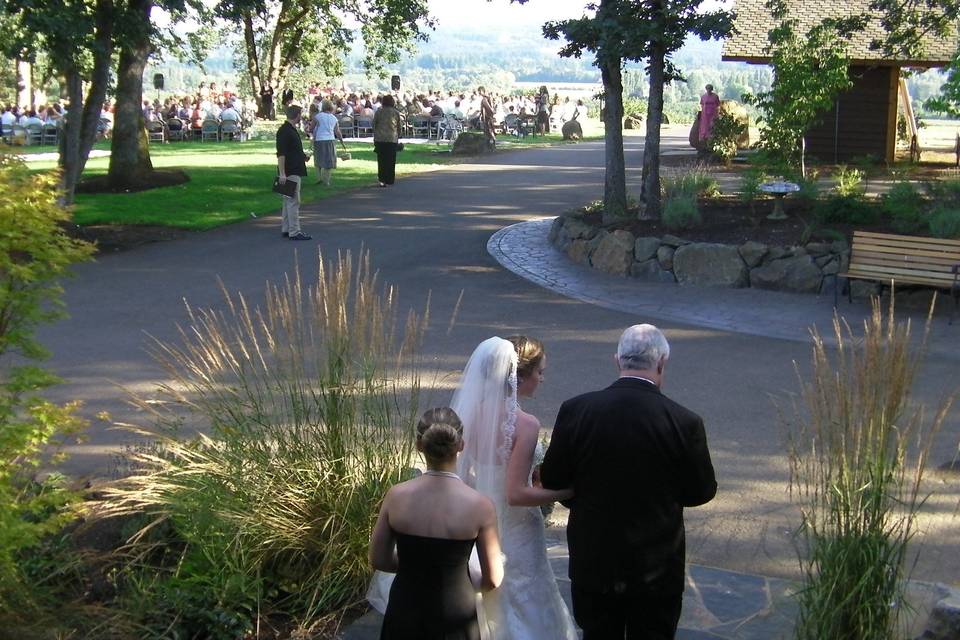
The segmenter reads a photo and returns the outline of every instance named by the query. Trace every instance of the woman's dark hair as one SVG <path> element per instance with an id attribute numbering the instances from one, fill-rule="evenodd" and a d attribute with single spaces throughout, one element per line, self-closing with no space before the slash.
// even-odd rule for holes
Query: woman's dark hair
<path id="1" fill-rule="evenodd" d="M 518 361 L 517 374 L 518 378 L 526 378 L 533 374 L 542 361 L 545 354 L 543 344 L 538 339 L 520 335 L 516 335 L 505 338 L 513 344 L 518 357 Z"/>
<path id="2" fill-rule="evenodd" d="M 456 457 L 462 438 L 463 425 L 460 419 L 450 407 L 441 407 L 427 410 L 419 420 L 417 427 L 417 439 L 425 456 L 431 460 L 446 461 Z"/>
<path id="3" fill-rule="evenodd" d="M 382 97 L 381 102 L 381 107 L 391 107 L 395 108 L 396 104 L 393 96 L 388 94 Z"/>

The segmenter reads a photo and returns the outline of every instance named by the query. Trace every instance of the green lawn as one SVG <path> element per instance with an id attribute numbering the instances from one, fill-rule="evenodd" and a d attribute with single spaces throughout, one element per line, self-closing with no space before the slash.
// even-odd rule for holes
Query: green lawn
<path id="1" fill-rule="evenodd" d="M 248 141 L 241 143 L 175 143 L 153 146 L 150 153 L 155 168 L 183 168 L 192 180 L 182 185 L 128 194 L 77 194 L 74 218 L 79 225 L 117 224 L 166 225 L 187 229 L 204 230 L 279 210 L 280 198 L 271 191 L 271 184 L 277 170 L 274 141 Z M 302 201 L 308 202 L 376 183 L 376 160 L 371 145 L 347 144 L 353 159 L 339 162 L 330 188 L 314 184 L 316 176 L 312 166 L 302 189 Z M 410 145 L 399 155 L 397 171 L 399 175 L 432 169 L 450 161 L 450 155 L 442 145 Z M 109 158 L 91 158 L 84 175 L 104 174 L 107 169 Z M 30 162 L 30 168 L 42 170 L 55 167 L 55 162 Z"/>
<path id="2" fill-rule="evenodd" d="M 271 138 L 241 142 L 155 144 L 150 148 L 154 168 L 176 168 L 184 170 L 192 179 L 183 185 L 127 194 L 77 194 L 73 218 L 80 225 L 115 224 L 164 225 L 195 230 L 204 230 L 276 211 L 280 206 L 280 198 L 270 190 L 276 171 L 275 145 Z M 353 159 L 339 162 L 330 188 L 314 184 L 316 173 L 311 165 L 302 189 L 302 201 L 310 202 L 376 183 L 376 158 L 371 144 L 347 143 Z M 398 155 L 397 176 L 430 170 L 460 160 L 451 156 L 448 144 L 405 144 L 405 150 Z M 563 143 L 558 133 L 543 137 L 530 137 L 520 140 L 501 136 L 500 150 L 509 150 Z M 90 158 L 84 175 L 106 174 L 109 158 Z M 43 171 L 56 167 L 55 159 L 30 162 L 30 169 Z M 25 155 L 56 151 L 52 146 L 17 149 Z M 109 150 L 109 142 L 98 142 L 94 149 Z M 584 132 L 590 140 L 595 132 L 588 129 Z"/>

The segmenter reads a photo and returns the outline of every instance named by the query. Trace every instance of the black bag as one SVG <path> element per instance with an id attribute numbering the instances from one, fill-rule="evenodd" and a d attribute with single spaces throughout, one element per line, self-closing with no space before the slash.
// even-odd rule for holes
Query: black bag
<path id="1" fill-rule="evenodd" d="M 296 194 L 297 186 L 296 182 L 287 179 L 284 183 L 280 182 L 279 176 L 274 179 L 272 191 L 281 195 L 294 198 Z"/>

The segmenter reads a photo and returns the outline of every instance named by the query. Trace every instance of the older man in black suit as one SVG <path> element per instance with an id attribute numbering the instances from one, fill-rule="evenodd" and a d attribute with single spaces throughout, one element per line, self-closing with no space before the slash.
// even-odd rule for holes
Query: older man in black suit
<path id="1" fill-rule="evenodd" d="M 568 529 L 574 617 L 588 640 L 632 639 L 655 640 L 674 638 L 679 619 L 684 585 L 685 542 L 683 508 L 704 504 L 714 497 L 717 487 L 701 418 L 663 395 L 660 390 L 670 350 L 663 333 L 652 325 L 634 325 L 622 334 L 616 356 L 620 378 L 607 388 L 570 399 L 562 405 L 540 473 L 542 486 L 553 489 L 574 487 Z"/>

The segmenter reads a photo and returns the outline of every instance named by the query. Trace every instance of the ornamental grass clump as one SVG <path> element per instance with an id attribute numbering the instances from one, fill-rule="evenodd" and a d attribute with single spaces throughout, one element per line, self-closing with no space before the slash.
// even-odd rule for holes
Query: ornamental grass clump
<path id="1" fill-rule="evenodd" d="M 380 285 L 366 254 L 355 262 L 348 252 L 326 266 L 321 258 L 317 284 L 307 285 L 297 273 L 278 285 L 268 285 L 263 306 L 253 308 L 243 296 L 226 294 L 224 310 L 189 310 L 189 324 L 181 328 L 178 344 L 156 342 L 152 351 L 170 378 L 160 389 L 165 402 L 140 402 L 165 428 L 140 433 L 156 441 L 157 446 L 133 452 L 133 466 L 141 471 L 110 488 L 94 514 L 100 518 L 124 516 L 135 524 L 118 581 L 122 604 L 137 623 L 166 637 L 236 638 L 256 634 L 261 626 L 281 619 L 286 627 L 304 628 L 361 599 L 370 575 L 366 558 L 369 535 L 385 491 L 408 474 L 414 452 L 413 428 L 418 412 L 418 355 L 428 313 L 399 315 L 396 291 Z M 184 425 L 200 427 L 202 434 L 184 438 Z"/>
<path id="2" fill-rule="evenodd" d="M 874 640 L 899 638 L 899 617 L 904 608 L 905 560 L 909 543 L 915 532 L 916 515 L 926 498 L 921 485 L 930 447 L 952 403 L 950 395 L 929 423 L 925 425 L 923 409 L 910 405 L 910 392 L 922 358 L 923 347 L 911 343 L 911 323 L 895 323 L 892 303 L 886 315 L 875 299 L 872 316 L 865 322 L 863 337 L 855 337 L 850 327 L 837 317 L 834 322 L 835 349 L 831 350 L 814 329 L 813 369 L 809 380 L 801 380 L 802 402 L 789 426 L 789 459 L 791 470 L 791 495 L 801 507 L 801 565 L 806 583 L 797 595 L 800 607 L 794 636 L 801 640 Z"/>

